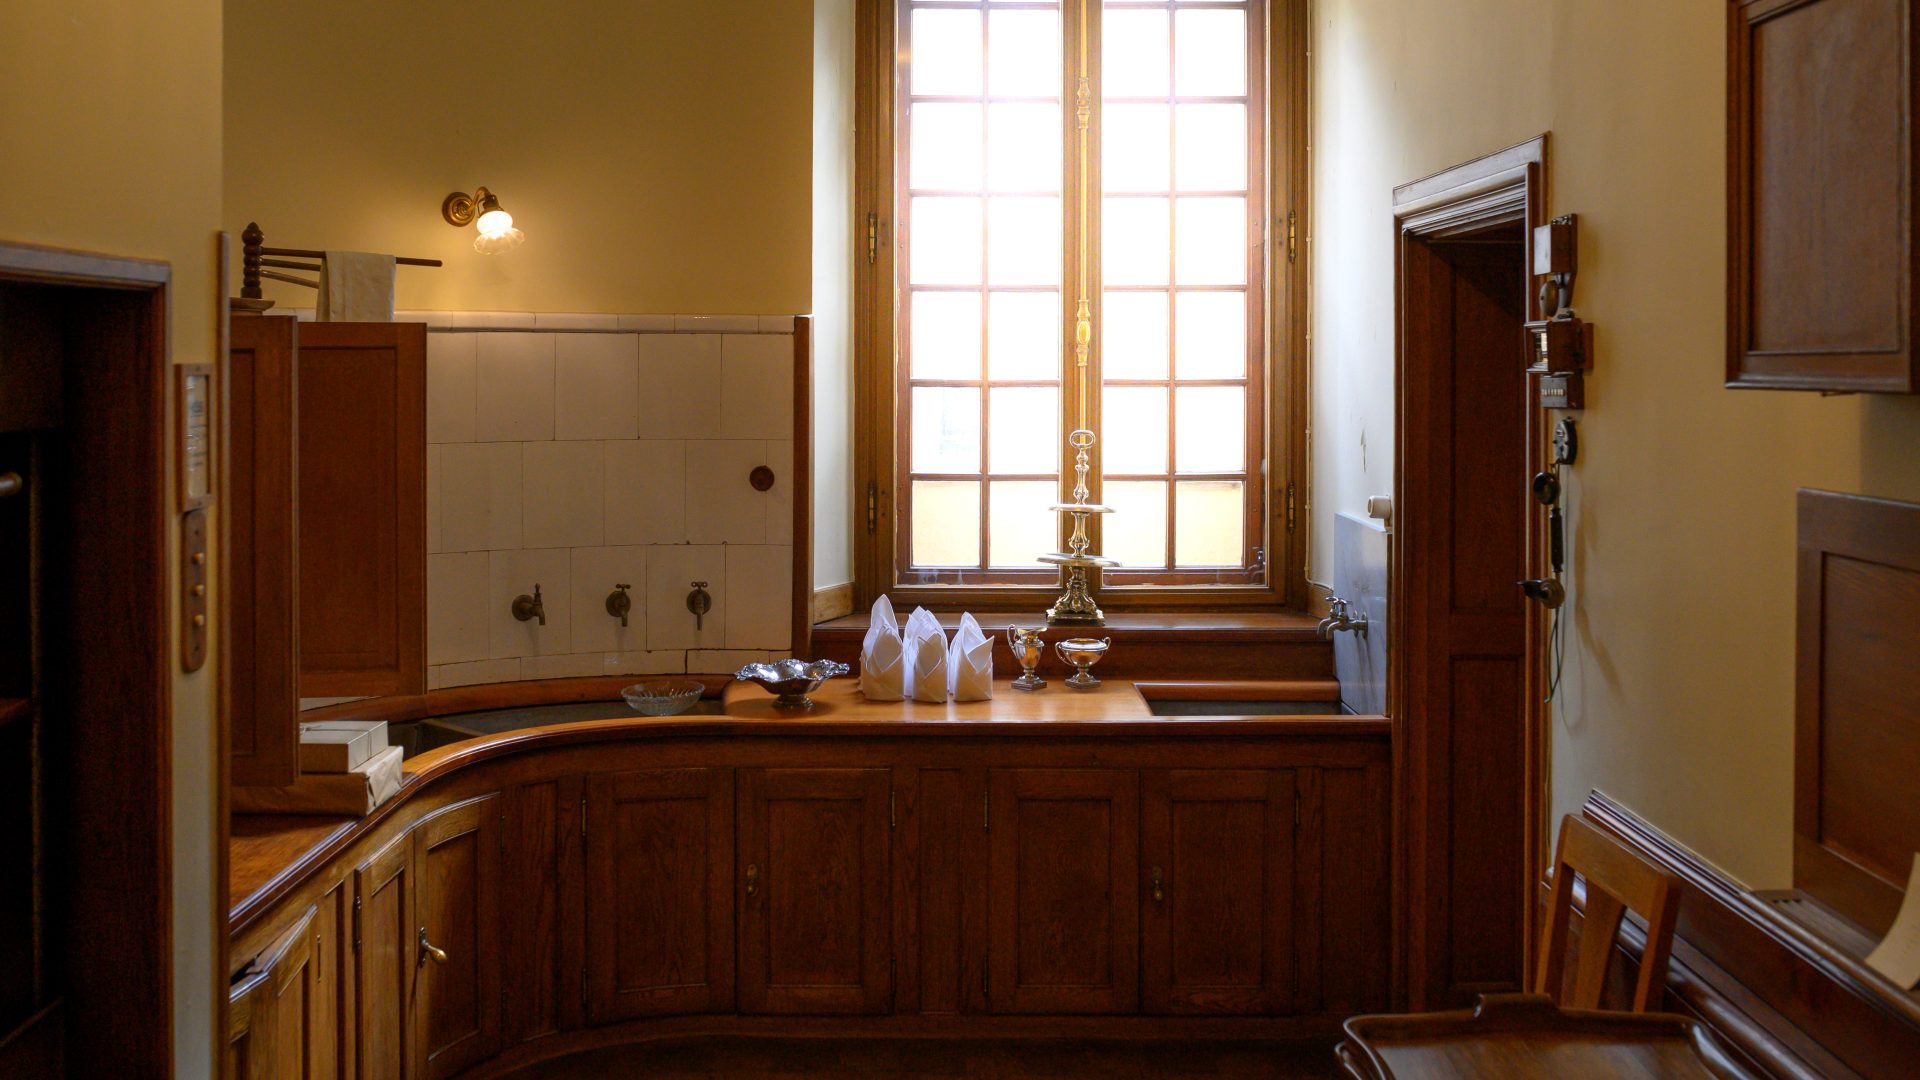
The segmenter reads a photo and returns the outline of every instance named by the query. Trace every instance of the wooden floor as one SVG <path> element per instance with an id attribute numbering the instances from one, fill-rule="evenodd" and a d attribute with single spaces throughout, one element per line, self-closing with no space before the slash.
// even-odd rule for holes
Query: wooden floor
<path id="1" fill-rule="evenodd" d="M 1294 1044 L 1019 1042 L 912 1040 L 743 1040 L 721 1039 L 662 1046 L 634 1046 L 592 1051 L 515 1072 L 513 1080 L 573 1080 L 628 1076 L 662 1080 L 750 1077 L 783 1080 L 806 1078 L 925 1078 L 931 1080 L 1151 1080 L 1155 1078 L 1232 1078 L 1236 1080 L 1321 1080 L 1338 1076 L 1330 1045 L 1321 1042 Z"/>

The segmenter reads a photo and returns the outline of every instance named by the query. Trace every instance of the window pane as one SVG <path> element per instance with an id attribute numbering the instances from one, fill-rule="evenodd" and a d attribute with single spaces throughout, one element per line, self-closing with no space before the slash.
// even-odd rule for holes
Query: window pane
<path id="1" fill-rule="evenodd" d="M 1150 285 L 1168 283 L 1168 200 L 1163 198 L 1107 197 L 1102 203 L 1102 278 L 1106 285 Z"/>
<path id="2" fill-rule="evenodd" d="M 1163 474 L 1167 471 L 1168 429 L 1167 390 L 1159 387 L 1108 387 L 1104 390 L 1102 427 L 1107 436 L 1101 443 L 1104 475 Z"/>
<path id="3" fill-rule="evenodd" d="M 1246 17 L 1244 12 L 1235 10 L 1200 9 L 1180 11 L 1176 16 L 1174 30 L 1174 72 L 1176 93 L 1185 96 L 1234 96 L 1246 93 Z"/>
<path id="4" fill-rule="evenodd" d="M 1101 553 L 1128 568 L 1154 568 L 1167 566 L 1166 515 L 1166 484 L 1162 481 L 1107 481 L 1104 486 L 1102 500 L 1115 511 L 1102 517 L 1103 540 Z"/>
<path id="5" fill-rule="evenodd" d="M 982 88 L 982 32 L 979 12 L 970 10 L 915 9 L 912 14 L 910 65 L 910 90 L 914 95 L 980 95 Z"/>
<path id="6" fill-rule="evenodd" d="M 1111 192 L 1163 192 L 1169 189 L 1169 107 L 1164 104 L 1115 104 L 1104 107 L 1101 120 L 1102 171 L 1101 180 L 1104 190 Z"/>
<path id="7" fill-rule="evenodd" d="M 1059 12 L 1051 10 L 1016 10 L 994 10 L 989 18 L 988 67 L 987 76 L 989 93 L 999 96 L 1059 97 L 1062 91 Z"/>
<path id="8" fill-rule="evenodd" d="M 1060 281 L 1063 247 L 1059 197 L 1045 198 L 995 198 L 988 200 L 988 281 L 996 285 L 1057 285 Z"/>
<path id="9" fill-rule="evenodd" d="M 1177 566 L 1243 566 L 1243 513 L 1242 484 L 1237 481 L 1178 482 L 1175 494 L 1175 557 Z"/>
<path id="10" fill-rule="evenodd" d="M 1056 387 L 992 388 L 989 393 L 989 458 L 991 471 L 1000 474 L 1040 474 L 1058 472 L 1060 439 L 1058 391 Z"/>
<path id="11" fill-rule="evenodd" d="M 910 317 L 910 375 L 915 379 L 978 380 L 980 368 L 980 301 L 978 292 L 916 292 L 912 294 Z"/>
<path id="12" fill-rule="evenodd" d="M 987 182 L 990 189 L 996 191 L 1042 192 L 1060 190 L 1062 176 L 1060 110 L 1057 105 L 995 104 L 988 108 Z"/>
<path id="13" fill-rule="evenodd" d="M 1181 379 L 1224 379 L 1245 377 L 1247 356 L 1246 297 L 1243 292 L 1180 292 L 1176 298 L 1176 373 Z"/>
<path id="14" fill-rule="evenodd" d="M 1102 15 L 1103 55 L 1102 60 L 1103 93 L 1106 98 L 1167 96 L 1169 82 L 1169 31 L 1167 11 L 1147 9 L 1106 9 Z"/>
<path id="15" fill-rule="evenodd" d="M 912 284 L 976 284 L 980 283 L 982 244 L 981 199 L 924 197 L 912 199 L 910 229 L 910 280 Z"/>
<path id="16" fill-rule="evenodd" d="M 1246 237 L 1246 200 L 1238 197 L 1224 198 L 1189 197 L 1176 200 L 1175 279 L 1182 284 L 1243 284 L 1246 280 L 1248 256 Z"/>
<path id="17" fill-rule="evenodd" d="M 910 106 L 910 184 L 917 189 L 960 191 L 979 191 L 982 183 L 982 108 L 976 104 L 917 103 Z"/>
<path id="18" fill-rule="evenodd" d="M 1060 330 L 1061 300 L 1058 291 L 1040 292 L 997 292 L 990 294 L 988 317 L 988 369 L 990 377 L 997 380 L 1057 380 L 1060 372 L 1061 334 Z"/>
<path id="19" fill-rule="evenodd" d="M 911 486 L 912 505 L 911 563 L 916 566 L 976 566 L 979 560 L 979 483 L 972 481 L 914 481 Z"/>
<path id="20" fill-rule="evenodd" d="M 1176 468 L 1181 473 L 1239 472 L 1245 469 L 1245 392 L 1237 387 L 1181 387 L 1176 390 Z"/>
<path id="21" fill-rule="evenodd" d="M 1033 567 L 1041 554 L 1059 550 L 1059 514 L 1048 509 L 1058 500 L 1057 482 L 1048 481 L 998 481 L 989 484 L 989 535 L 990 565 L 998 567 Z"/>
<path id="22" fill-rule="evenodd" d="M 912 391 L 912 471 L 916 473 L 976 473 L 980 471 L 980 392 L 977 388 L 915 387 Z"/>
<path id="23" fill-rule="evenodd" d="M 1178 189 L 1190 191 L 1225 191 L 1246 190 L 1248 180 L 1247 121 L 1246 106 L 1237 104 L 1179 105 L 1175 111 L 1175 172 Z"/>
<path id="24" fill-rule="evenodd" d="M 1103 293 L 1101 349 L 1104 378 L 1108 380 L 1143 379 L 1166 379 L 1168 372 L 1168 299 L 1164 292 L 1108 292 Z"/>

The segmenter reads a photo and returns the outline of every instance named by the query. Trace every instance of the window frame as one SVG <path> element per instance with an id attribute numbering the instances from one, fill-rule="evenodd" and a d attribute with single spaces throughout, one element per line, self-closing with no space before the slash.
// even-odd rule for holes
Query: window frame
<path id="1" fill-rule="evenodd" d="M 1249 328 L 1264 344 L 1265 361 L 1248 370 L 1248 467 L 1249 499 L 1263 510 L 1244 519 L 1245 545 L 1262 550 L 1265 571 L 1120 569 L 1098 584 L 1097 600 L 1109 611 L 1183 610 L 1200 608 L 1297 609 L 1306 606 L 1308 365 L 1306 361 L 1306 7 L 1304 0 L 1249 0 L 1265 7 L 1266 41 L 1249 43 L 1252 56 L 1264 48 L 1264 65 L 1250 64 L 1248 93 L 1264 97 L 1266 184 L 1248 192 L 1250 225 L 1264 224 L 1262 243 L 1249 245 L 1263 288 L 1248 290 Z M 910 528 L 903 497 L 910 470 L 905 403 L 910 384 L 903 357 L 908 295 L 899 278 L 902 245 L 893 223 L 904 215 L 908 195 L 895 179 L 904 176 L 906 139 L 898 137 L 907 44 L 900 16 L 907 0 L 858 0 L 855 200 L 865 235 L 855 258 L 854 567 L 855 604 L 865 607 L 883 592 L 899 603 L 990 611 L 1045 607 L 1063 587 L 1055 568 L 912 572 L 901 564 Z M 1073 102 L 1075 44 L 1089 42 L 1078 64 L 1092 79 L 1098 109 L 1098 38 L 1081 32 L 1084 18 L 1097 30 L 1102 0 L 1062 0 L 1065 165 L 1063 251 L 1072 252 L 1080 241 L 1074 192 L 1080 185 Z M 1075 292 L 1070 274 L 1061 283 L 1063 355 L 1059 393 L 1063 415 L 1070 415 L 1075 390 L 1070 378 Z M 1062 498 L 1073 483 L 1062 423 Z M 1094 189 L 1088 223 L 1097 234 L 1101 191 Z M 1099 153 L 1096 123 L 1089 168 L 1097 185 Z M 1097 347 L 1087 377 L 1096 388 L 1101 378 Z M 1092 293 L 1094 334 L 1098 339 L 1100 289 Z M 1093 394 L 1096 430 L 1100 394 Z"/>

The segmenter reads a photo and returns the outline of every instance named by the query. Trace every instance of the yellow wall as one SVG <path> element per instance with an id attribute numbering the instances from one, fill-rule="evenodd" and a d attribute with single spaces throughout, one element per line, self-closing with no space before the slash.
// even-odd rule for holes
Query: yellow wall
<path id="1" fill-rule="evenodd" d="M 1598 327 L 1598 354 L 1582 424 L 1583 456 L 1571 485 L 1573 616 L 1563 692 L 1554 709 L 1552 786 L 1556 814 L 1574 811 L 1591 787 L 1610 793 L 1753 887 L 1786 885 L 1791 867 L 1794 492 L 1803 485 L 1920 500 L 1920 400 L 1724 390 L 1724 3 L 1659 0 L 1464 0 L 1414 5 L 1397 0 L 1318 0 L 1315 13 L 1315 189 L 1316 577 L 1329 568 L 1332 511 L 1360 509 L 1365 495 L 1392 490 L 1392 319 L 1381 292 L 1392 279 L 1391 187 L 1549 130 L 1551 211 L 1582 216 L 1577 309 Z"/>
<path id="2" fill-rule="evenodd" d="M 399 271 L 398 306 L 417 309 L 779 314 L 809 311 L 812 23 L 810 0 L 406 0 L 227 0 L 225 222 L 236 235 L 250 219 L 261 223 L 270 245 L 371 250 L 446 260 L 446 268 Z M 472 230 L 451 229 L 438 215 L 444 195 L 488 185 L 527 233 L 527 243 L 511 253 L 483 257 L 471 250 Z M 267 294 L 290 306 L 312 306 L 312 291 L 275 284 Z"/>
<path id="3" fill-rule="evenodd" d="M 0 6 L 0 241 L 30 243 L 165 260 L 172 264 L 170 343 L 175 362 L 210 362 L 217 342 L 215 237 L 221 211 L 221 12 L 218 0 L 9 0 Z M 211 1076 L 214 1043 L 213 876 L 213 664 L 192 677 L 177 676 L 174 686 L 174 1014 L 176 1069 L 179 1076 Z"/>

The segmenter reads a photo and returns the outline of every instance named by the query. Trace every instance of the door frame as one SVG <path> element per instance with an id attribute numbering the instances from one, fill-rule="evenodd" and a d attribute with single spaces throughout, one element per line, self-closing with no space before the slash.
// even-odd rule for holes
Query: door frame
<path id="1" fill-rule="evenodd" d="M 1404 248 L 1408 243 L 1441 241 L 1513 221 L 1521 225 L 1528 321 L 1542 317 L 1532 284 L 1533 230 L 1547 221 L 1547 133 L 1393 189 L 1395 260 L 1395 506 L 1403 508 L 1421 500 L 1409 500 L 1408 403 L 1406 399 L 1407 331 L 1399 304 L 1405 282 Z M 1410 672 L 1426 659 L 1408 647 L 1408 628 L 1424 618 L 1429 590 L 1408 572 L 1409 536 L 1418 536 L 1423 524 L 1396 513 L 1390 537 L 1388 682 L 1386 710 L 1393 724 L 1393 990 L 1396 1009 L 1426 1009 L 1427 957 L 1415 955 L 1409 946 L 1433 912 L 1413 910 L 1410 901 L 1429 835 L 1448 824 L 1414 816 L 1429 778 L 1424 764 L 1409 753 L 1410 737 L 1423 717 L 1404 700 Z M 1531 969 L 1539 916 L 1532 886 L 1546 870 L 1550 797 L 1548 712 L 1544 700 L 1548 620 L 1539 605 L 1528 605 L 1524 636 L 1523 858 L 1526 895 L 1523 905 L 1523 972 Z M 1544 410 L 1528 408 L 1525 435 L 1528 472 L 1537 472 L 1545 466 L 1547 427 Z M 1524 548 L 1530 577 L 1544 576 L 1546 535 L 1543 514 L 1529 513 Z M 1527 401 L 1535 399 L 1537 379 L 1521 361 L 1521 342 L 1516 338 L 1514 375 L 1527 381 Z M 1448 734 L 1421 730 L 1423 741 Z"/>

